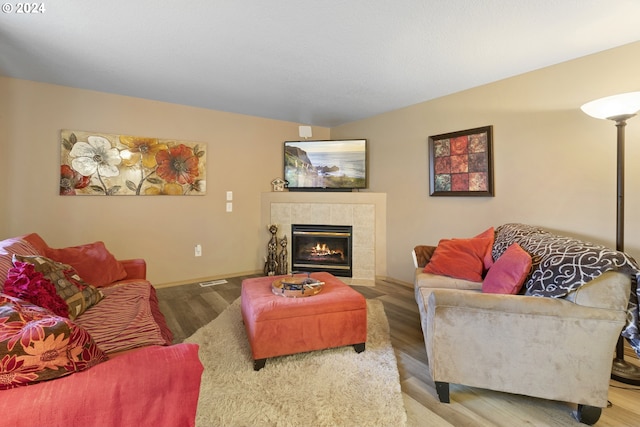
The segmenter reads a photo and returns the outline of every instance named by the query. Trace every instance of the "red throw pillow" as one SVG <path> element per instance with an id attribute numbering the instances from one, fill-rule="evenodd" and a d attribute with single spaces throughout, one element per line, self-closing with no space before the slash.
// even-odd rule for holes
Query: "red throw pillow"
<path id="1" fill-rule="evenodd" d="M 72 266 L 83 280 L 92 285 L 98 287 L 104 286 L 125 278 L 127 274 L 123 265 L 108 251 L 103 242 L 99 241 L 93 243 L 77 246 L 58 249 L 49 248 L 46 252 L 46 256 L 56 261 Z"/>
<path id="2" fill-rule="evenodd" d="M 485 273 L 490 269 L 494 262 L 492 253 L 495 236 L 495 232 L 494 227 L 491 227 L 480 234 L 474 237 L 477 238 L 490 238 L 491 242 L 483 260 L 484 270 Z"/>
<path id="3" fill-rule="evenodd" d="M 472 239 L 444 239 L 440 241 L 430 261 L 425 267 L 423 271 L 427 273 L 442 275 L 481 283 L 484 266 L 484 259 L 487 253 L 487 249 L 491 244 L 492 240 L 488 238 L 474 238 Z"/>
<path id="4" fill-rule="evenodd" d="M 15 266 L 11 268 L 7 274 L 7 278 L 4 284 L 4 293 L 11 296 L 30 302 L 38 306 L 51 310 L 55 315 L 63 317 L 69 317 L 69 313 L 68 306 L 64 299 L 59 296 L 56 291 L 55 285 L 40 272 L 36 270 L 34 265 L 26 262 L 15 261 Z"/>
<path id="5" fill-rule="evenodd" d="M 532 260 L 530 255 L 516 243 L 512 243 L 489 270 L 483 282 L 482 289 L 483 293 L 518 294 L 532 266 Z"/>

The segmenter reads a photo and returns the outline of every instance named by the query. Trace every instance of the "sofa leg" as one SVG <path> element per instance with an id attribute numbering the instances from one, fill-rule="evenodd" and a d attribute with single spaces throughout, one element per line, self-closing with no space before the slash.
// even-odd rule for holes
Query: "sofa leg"
<path id="1" fill-rule="evenodd" d="M 365 349 L 366 343 L 360 343 L 358 344 L 354 344 L 353 346 L 356 353 L 360 353 L 364 351 L 365 351 Z"/>
<path id="2" fill-rule="evenodd" d="M 595 424 L 599 419 L 601 415 L 602 409 L 598 407 L 591 406 L 578 404 L 577 410 L 573 414 L 575 419 L 581 423 L 589 425 Z"/>
<path id="3" fill-rule="evenodd" d="M 258 359 L 254 360 L 254 371 L 258 371 L 264 367 L 266 363 L 267 358 L 262 358 L 264 359 Z"/>
<path id="4" fill-rule="evenodd" d="M 438 395 L 438 397 L 441 403 L 450 403 L 449 388 L 449 383 L 445 382 L 440 382 L 436 381 L 435 383 L 436 387 L 436 391 Z"/>

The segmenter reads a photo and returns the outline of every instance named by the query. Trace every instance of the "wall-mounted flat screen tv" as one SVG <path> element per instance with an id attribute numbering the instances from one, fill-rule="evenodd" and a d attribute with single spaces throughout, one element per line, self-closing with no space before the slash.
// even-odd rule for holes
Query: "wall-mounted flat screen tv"
<path id="1" fill-rule="evenodd" d="M 351 140 L 319 140 L 285 141 L 284 146 L 284 179 L 288 188 L 293 191 L 311 191 L 315 190 L 336 191 L 347 191 L 368 188 L 367 139 L 353 139 Z"/>

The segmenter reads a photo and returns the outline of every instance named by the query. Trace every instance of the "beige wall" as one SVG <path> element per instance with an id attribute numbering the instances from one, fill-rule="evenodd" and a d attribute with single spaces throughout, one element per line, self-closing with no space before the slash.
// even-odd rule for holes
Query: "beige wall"
<path id="1" fill-rule="evenodd" d="M 623 92 L 640 90 L 640 42 L 572 61 L 332 129 L 331 138 L 359 137 L 369 139 L 371 172 L 370 191 L 387 193 L 387 261 L 389 277 L 412 282 L 411 249 L 418 244 L 435 244 L 442 238 L 473 236 L 487 228 L 507 222 L 523 222 L 542 226 L 615 247 L 616 163 L 616 129 L 613 122 L 594 119 L 581 112 L 580 105 L 593 99 Z M 428 183 L 427 138 L 432 135 L 477 127 L 494 125 L 495 181 L 496 196 L 492 198 L 450 197 L 430 197 Z M 635 167 L 640 159 L 640 116 L 629 120 L 626 136 L 626 250 L 640 260 L 640 168 Z"/>
<path id="2" fill-rule="evenodd" d="M 281 174 L 282 140 L 298 138 L 298 124 L 264 119 L 5 78 L 0 78 L 0 176 L 5 184 L 0 194 L 0 238 L 37 231 L 53 246 L 68 246 L 102 239 L 119 258 L 144 256 L 149 262 L 149 276 L 155 284 L 229 275 L 261 269 L 268 233 L 260 218 L 260 193 L 270 190 L 270 181 Z M 387 193 L 387 276 L 404 281 L 412 281 L 411 249 L 417 244 L 436 243 L 440 238 L 473 236 L 490 226 L 515 221 L 535 224 L 613 246 L 615 242 L 615 124 L 588 117 L 578 109 L 586 101 L 621 92 L 640 90 L 640 42 L 335 128 L 313 128 L 314 138 L 368 138 L 370 147 L 370 192 Z M 201 197 L 58 197 L 59 159 L 59 130 L 64 128 L 205 142 L 208 146 L 207 196 Z M 496 198 L 432 197 L 428 195 L 427 136 L 486 125 L 494 125 L 495 182 Z M 640 259 L 640 169 L 634 166 L 640 155 L 640 118 L 633 118 L 627 127 L 626 249 Z M 234 191 L 234 213 L 224 213 L 225 191 Z M 192 249 L 197 242 L 203 245 L 203 256 L 195 259 Z"/>
<path id="3" fill-rule="evenodd" d="M 51 246 L 60 247 L 102 240 L 118 258 L 143 257 L 147 259 L 150 280 L 156 285 L 193 279 L 216 277 L 261 270 L 269 232 L 260 222 L 260 193 L 271 190 L 271 180 L 282 175 L 282 144 L 285 139 L 298 139 L 298 124 L 214 111 L 7 78 L 0 78 L 0 167 L 3 187 L 0 199 L 1 216 L 0 239 L 34 231 L 41 234 Z M 106 197 L 102 196 L 64 197 L 58 195 L 60 146 L 59 132 L 66 129 L 177 139 L 207 143 L 207 195 L 191 197 L 155 196 Z M 234 191 L 233 213 L 225 213 L 226 191 Z M 314 137 L 329 138 L 329 129 L 313 127 Z M 198 242 L 203 248 L 203 257 L 194 258 L 194 247 Z"/>

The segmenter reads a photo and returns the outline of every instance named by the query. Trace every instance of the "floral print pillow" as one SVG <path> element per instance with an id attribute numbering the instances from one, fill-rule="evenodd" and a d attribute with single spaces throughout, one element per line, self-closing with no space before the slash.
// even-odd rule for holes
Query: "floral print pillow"
<path id="1" fill-rule="evenodd" d="M 68 306 L 68 317 L 73 320 L 89 308 L 96 304 L 104 298 L 103 294 L 100 290 L 84 281 L 70 265 L 64 264 L 43 256 L 25 256 L 13 254 L 13 262 L 16 267 L 19 262 L 32 264 L 37 272 L 42 273 L 43 277 L 52 282 L 55 287 L 57 294 L 65 301 Z"/>
<path id="2" fill-rule="evenodd" d="M 93 339 L 86 330 L 72 322 L 70 319 L 57 316 L 48 310 L 31 303 L 0 293 L 0 390 L 12 388 L 61 377 L 87 369 L 108 359 L 106 354 L 98 348 Z"/>
<path id="3" fill-rule="evenodd" d="M 15 266 L 10 269 L 7 274 L 7 278 L 4 284 L 4 293 L 11 296 L 22 299 L 35 304 L 41 307 L 49 309 L 56 315 L 63 317 L 69 317 L 69 311 L 68 306 L 64 299 L 58 295 L 54 285 L 50 280 L 46 279 L 42 273 L 35 270 L 34 264 L 16 261 Z"/>

